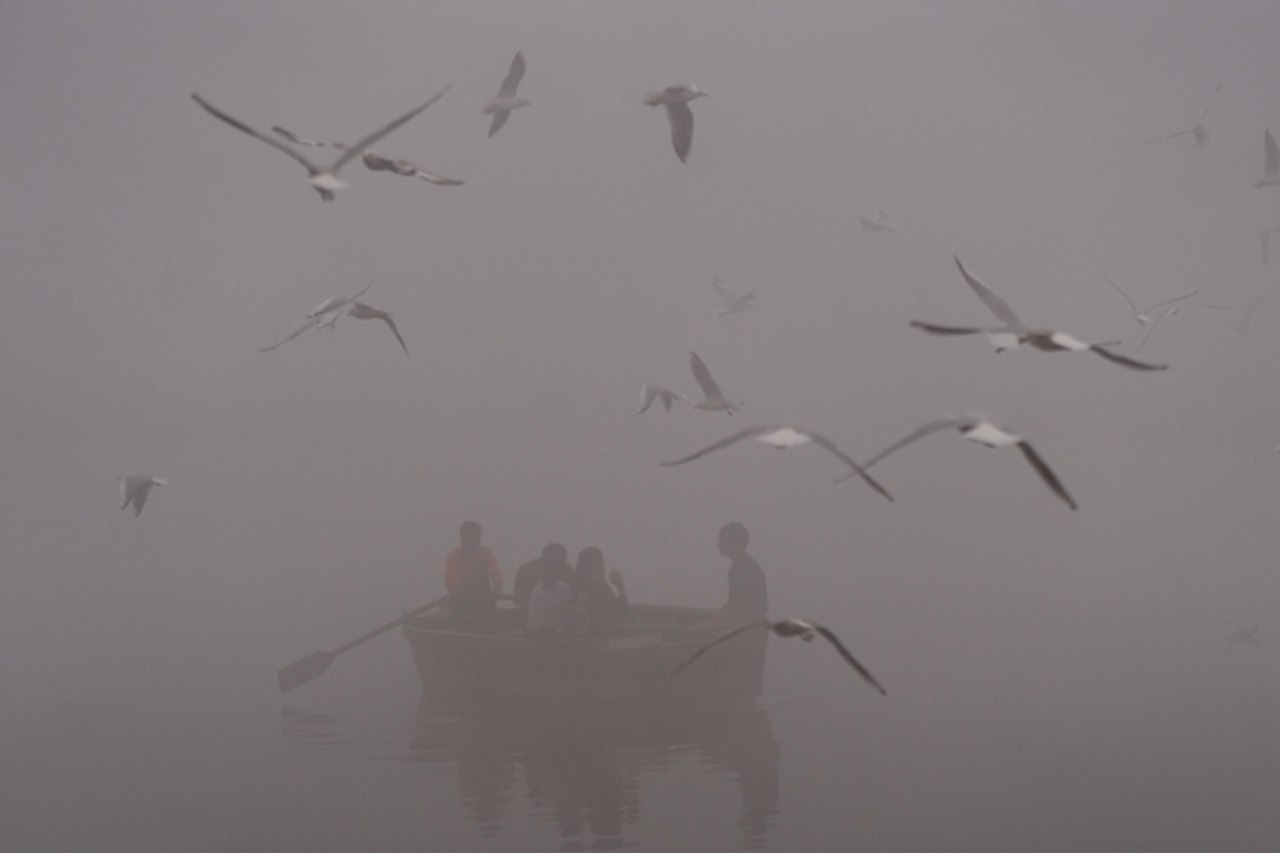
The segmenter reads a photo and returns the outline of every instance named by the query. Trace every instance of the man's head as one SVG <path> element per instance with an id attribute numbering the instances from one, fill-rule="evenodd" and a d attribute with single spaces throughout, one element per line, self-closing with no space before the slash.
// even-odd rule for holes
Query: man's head
<path id="1" fill-rule="evenodd" d="M 577 576 L 585 580 L 590 580 L 604 577 L 605 562 L 603 553 L 600 548 L 593 546 L 582 548 L 578 556 L 576 571 Z"/>
<path id="2" fill-rule="evenodd" d="M 745 553 L 749 538 L 748 530 L 742 523 L 734 521 L 724 525 L 719 531 L 718 540 L 718 549 L 720 554 L 733 559 Z"/>
<path id="3" fill-rule="evenodd" d="M 479 546 L 481 538 L 481 528 L 478 522 L 472 521 L 465 521 L 460 528 L 460 537 L 461 545 L 466 548 L 474 548 Z"/>
<path id="4" fill-rule="evenodd" d="M 567 561 L 568 552 L 564 545 L 557 543 L 552 543 L 545 546 L 542 552 L 542 560 L 549 564 L 560 564 Z"/>

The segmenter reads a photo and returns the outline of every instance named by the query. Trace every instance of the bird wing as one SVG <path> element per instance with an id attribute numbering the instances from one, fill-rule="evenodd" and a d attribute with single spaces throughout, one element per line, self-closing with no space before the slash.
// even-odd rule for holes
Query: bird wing
<path id="1" fill-rule="evenodd" d="M 707 367 L 697 353 L 691 351 L 690 356 L 691 369 L 695 379 L 701 388 L 707 400 L 723 397 L 721 389 L 712 377 Z"/>
<path id="2" fill-rule="evenodd" d="M 1208 103 L 1199 120 L 1197 125 L 1202 125 L 1209 115 L 1215 99 L 1222 87 L 1222 83 L 1219 83 L 1214 92 L 1211 96 Z"/>
<path id="3" fill-rule="evenodd" d="M 768 629 L 772 626 L 767 622 L 758 622 L 740 626 L 721 635 L 703 646 L 668 675 L 674 676 L 687 667 L 713 647 L 727 641 L 748 630 L 762 628 Z"/>
<path id="4" fill-rule="evenodd" d="M 963 422 L 955 418 L 945 418 L 926 423 L 898 441 L 873 456 L 863 464 L 862 468 L 870 468 L 894 452 L 928 435 L 949 428 L 956 428 Z"/>
<path id="5" fill-rule="evenodd" d="M 673 148 L 681 162 L 686 162 L 690 152 L 692 141 L 694 125 L 692 112 L 687 103 L 666 103 L 666 108 L 671 128 Z"/>
<path id="6" fill-rule="evenodd" d="M 978 279 L 970 274 L 961 262 L 958 256 L 954 256 L 955 261 L 966 282 L 988 308 L 1003 322 L 1008 326 L 1013 327 L 1022 326 L 1021 321 L 1006 302 L 990 288 Z"/>
<path id="7" fill-rule="evenodd" d="M 1266 129 L 1264 139 L 1264 149 L 1265 153 L 1264 166 L 1264 175 L 1271 176 L 1280 173 L 1280 148 L 1277 144 L 1269 129 Z"/>
<path id="8" fill-rule="evenodd" d="M 204 109 L 216 118 L 286 154 L 304 166 L 310 174 L 323 171 L 301 154 L 278 140 L 256 130 L 215 107 L 197 94 L 193 93 L 192 98 Z"/>
<path id="9" fill-rule="evenodd" d="M 992 328 L 988 327 L 964 327 L 948 326 L 916 320 L 910 320 L 909 325 L 931 334 L 942 335 L 957 335 L 992 334 L 1007 331 L 1007 327 Z"/>
<path id="10" fill-rule="evenodd" d="M 713 286 L 724 308 L 729 308 L 738 298 L 737 294 L 721 283 L 720 279 L 717 276 L 713 281 Z"/>
<path id="11" fill-rule="evenodd" d="M 377 309 L 373 309 L 372 318 L 380 320 L 386 324 L 393 334 L 407 355 L 409 354 L 406 344 L 394 320 L 388 311 Z"/>
<path id="12" fill-rule="evenodd" d="M 1187 294 L 1164 300 L 1154 304 L 1150 307 L 1146 313 L 1150 313 L 1160 308 L 1165 307 L 1190 298 L 1198 294 L 1201 288 L 1197 288 Z"/>
<path id="13" fill-rule="evenodd" d="M 510 115 L 510 110 L 499 109 L 494 111 L 493 118 L 488 133 L 489 138 L 493 137 L 506 123 Z"/>
<path id="14" fill-rule="evenodd" d="M 1103 272 L 1099 271 L 1099 273 L 1104 279 L 1115 291 L 1121 295 L 1130 306 L 1135 316 L 1141 313 L 1131 298 L 1112 280 Z"/>
<path id="15" fill-rule="evenodd" d="M 336 174 L 343 165 L 410 120 L 431 106 L 444 96 L 451 88 L 454 83 L 450 82 L 425 102 L 375 131 L 369 134 L 348 148 L 333 164 L 329 170 L 331 174 Z"/>
<path id="16" fill-rule="evenodd" d="M 641 387 L 641 406 L 637 413 L 644 414 L 650 407 L 658 395 L 656 387 L 646 383 Z"/>
<path id="17" fill-rule="evenodd" d="M 524 75 L 526 67 L 522 51 L 517 51 L 510 65 L 509 70 L 500 87 L 498 94 L 499 98 L 515 96 L 518 86 Z"/>
<path id="18" fill-rule="evenodd" d="M 1169 135 L 1149 140 L 1144 144 L 1153 144 L 1162 141 L 1166 141 L 1186 135 L 1191 134 L 1195 132 L 1195 128 L 1177 132 Z"/>
<path id="19" fill-rule="evenodd" d="M 841 450 L 831 441 L 824 436 L 812 432 L 808 433 L 813 443 L 833 454 L 850 468 L 850 474 L 862 477 L 870 486 L 891 502 L 895 501 L 891 494 L 877 481 L 864 470 L 866 466 L 861 466 Z"/>
<path id="20" fill-rule="evenodd" d="M 396 160 L 396 165 L 402 168 L 406 168 L 412 171 L 398 171 L 398 174 L 415 176 L 430 183 L 440 186 L 458 186 L 463 184 L 464 180 L 449 178 L 430 172 L 404 160 Z"/>
<path id="21" fill-rule="evenodd" d="M 727 437 L 717 441 L 691 454 L 679 459 L 659 463 L 663 467 L 669 467 L 681 465 L 695 460 L 712 452 L 726 447 L 748 438 L 752 438 L 772 431 L 776 428 L 772 426 L 755 426 L 745 428 Z"/>
<path id="22" fill-rule="evenodd" d="M 1016 445 L 1023 455 L 1047 486 L 1073 510 L 1078 509 L 1075 501 L 1067 491 L 1057 476 L 1027 441 L 1020 441 Z"/>
<path id="23" fill-rule="evenodd" d="M 883 695 L 887 696 L 887 691 L 852 654 L 832 631 L 822 626 L 814 625 L 814 631 L 830 643 L 847 663 L 851 665 L 867 682 L 873 686 Z"/>
<path id="24" fill-rule="evenodd" d="M 1096 344 L 1088 346 L 1089 349 L 1110 361 L 1135 370 L 1149 371 L 1168 370 L 1168 364 L 1156 364 L 1138 361 L 1112 351 L 1101 345 Z M 1148 338 L 1155 325 L 1154 323 L 1148 333 Z"/>
<path id="25" fill-rule="evenodd" d="M 332 148 L 340 150 L 347 150 L 347 146 L 340 143 L 332 143 L 301 137 L 289 130 L 276 124 L 272 129 L 275 133 L 292 143 L 302 146 Z"/>
<path id="26" fill-rule="evenodd" d="M 281 346 L 320 324 L 323 315 L 319 315 L 305 321 L 284 338 L 266 347 L 259 348 L 258 352 L 269 352 Z"/>

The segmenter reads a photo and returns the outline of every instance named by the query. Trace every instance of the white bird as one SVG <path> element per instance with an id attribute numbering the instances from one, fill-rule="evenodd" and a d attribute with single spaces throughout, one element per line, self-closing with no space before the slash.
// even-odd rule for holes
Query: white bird
<path id="1" fill-rule="evenodd" d="M 894 500 L 891 494 L 879 483 L 866 472 L 865 467 L 860 465 L 836 446 L 833 442 L 820 434 L 791 425 L 761 425 L 746 428 L 680 459 L 660 463 L 664 468 L 685 464 L 746 439 L 753 439 L 778 449 L 786 449 L 812 443 L 834 455 L 850 469 L 849 477 L 859 476 L 890 502 Z"/>
<path id="2" fill-rule="evenodd" d="M 1269 128 L 1264 133 L 1264 176 L 1255 183 L 1255 188 L 1262 188 L 1280 185 L 1280 146 L 1279 148 Z"/>
<path id="3" fill-rule="evenodd" d="M 897 223 L 892 223 L 888 218 L 886 213 L 881 209 L 876 220 L 871 220 L 863 216 L 859 215 L 859 219 L 861 226 L 864 231 L 877 232 L 887 232 L 892 233 L 902 226 Z"/>
<path id="4" fill-rule="evenodd" d="M 984 334 L 999 352 L 1026 344 L 1042 351 L 1094 352 L 1110 361 L 1135 370 L 1165 370 L 1169 366 L 1141 362 L 1111 351 L 1104 344 L 1084 342 L 1065 332 L 1030 327 L 1021 321 L 1005 301 L 992 290 L 968 272 L 956 256 L 955 261 L 967 284 L 1004 325 L 995 327 L 965 327 L 947 326 L 915 320 L 910 321 L 910 325 L 928 333 L 938 335 L 963 335 Z"/>
<path id="5" fill-rule="evenodd" d="M 259 348 L 257 352 L 270 352 L 295 339 L 309 330 L 322 326 L 334 328 L 344 309 L 353 304 L 372 287 L 372 281 L 365 288 L 351 296 L 330 297 L 322 302 L 305 315 L 305 319 L 292 331 L 284 337 L 265 347 Z"/>
<path id="6" fill-rule="evenodd" d="M 693 115 L 688 103 L 699 97 L 704 97 L 708 94 L 695 85 L 672 85 L 659 92 L 654 92 L 645 96 L 643 103 L 650 106 L 665 105 L 671 129 L 672 142 L 675 152 L 682 163 L 687 162 L 691 147 L 694 127 Z"/>
<path id="7" fill-rule="evenodd" d="M 517 51 L 496 96 L 485 104 L 482 115 L 494 115 L 487 136 L 492 138 L 506 123 L 512 110 L 525 106 L 531 105 L 529 101 L 517 96 L 516 92 L 525 72 L 525 60 L 521 51 Z"/>
<path id="8" fill-rule="evenodd" d="M 1135 320 L 1141 328 L 1146 328 L 1154 324 L 1161 318 L 1154 313 L 1160 309 L 1191 298 L 1199 293 L 1199 287 L 1186 294 L 1161 301 L 1154 304 L 1144 311 L 1140 311 L 1131 298 L 1108 276 L 1100 271 L 1103 278 L 1114 290 L 1122 296 L 1132 309 Z"/>
<path id="9" fill-rule="evenodd" d="M 448 92 L 453 84 L 449 83 L 427 101 L 365 137 L 349 148 L 343 151 L 335 161 L 327 167 L 318 166 L 300 153 L 282 142 L 245 124 L 213 106 L 197 94 L 193 93 L 192 98 L 209 113 L 235 128 L 267 144 L 299 162 L 308 171 L 308 182 L 324 201 L 332 201 L 336 192 L 348 185 L 337 177 L 338 172 L 346 163 L 431 106 Z"/>
<path id="10" fill-rule="evenodd" d="M 1162 137 L 1150 140 L 1145 144 L 1151 144 L 1176 138 L 1186 135 L 1193 135 L 1195 149 L 1203 150 L 1209 146 L 1209 128 L 1205 123 L 1212 107 L 1214 99 L 1223 86 L 1219 83 L 1196 125 L 1189 129 L 1181 131 Z"/>
<path id="11" fill-rule="evenodd" d="M 407 355 L 409 354 L 407 346 L 392 317 L 390 312 L 362 302 L 354 301 L 348 310 L 346 315 L 359 320 L 379 320 L 385 323 L 397 340 Z"/>
<path id="12" fill-rule="evenodd" d="M 746 631 L 754 629 L 765 629 L 782 638 L 798 637 L 807 642 L 812 642 L 815 636 L 820 636 L 835 648 L 840 655 L 862 678 L 874 687 L 883 695 L 887 695 L 887 691 L 853 655 L 830 629 L 816 623 L 795 619 L 789 619 L 776 622 L 761 621 L 737 627 L 721 635 L 702 647 L 669 674 L 673 676 L 683 670 L 712 648 Z"/>
<path id="13" fill-rule="evenodd" d="M 663 386 L 644 382 L 641 387 L 641 405 L 637 413 L 644 414 L 651 406 L 656 399 L 660 399 L 666 412 L 670 412 L 675 401 L 682 401 L 686 398 L 681 394 Z"/>
<path id="14" fill-rule="evenodd" d="M 1016 446 L 1046 485 L 1073 510 L 1077 509 L 1077 504 L 1054 473 L 1035 450 L 1025 439 L 998 426 L 989 420 L 977 415 L 970 414 L 963 416 L 949 416 L 927 423 L 874 456 L 862 465 L 865 470 L 894 452 L 930 434 L 950 428 L 958 430 L 964 438 L 989 448 Z M 839 478 L 838 483 L 850 478 L 851 474 Z"/>
<path id="15" fill-rule="evenodd" d="M 754 307 L 754 291 L 739 295 L 722 283 L 720 278 L 716 275 L 713 279 L 713 286 L 721 303 L 721 309 L 716 313 L 717 318 L 721 318 L 744 312 L 750 308 Z"/>
<path id="16" fill-rule="evenodd" d="M 132 503 L 135 517 L 140 515 L 147 501 L 149 493 L 153 486 L 167 485 L 168 481 L 166 479 L 144 475 L 135 475 L 131 474 L 118 477 L 121 487 L 122 502 L 119 508 L 123 509 Z"/>
<path id="17" fill-rule="evenodd" d="M 387 171 L 400 176 L 415 177 L 439 186 L 456 186 L 464 184 L 462 180 L 449 178 L 427 171 L 404 159 L 386 157 L 370 150 L 364 150 L 360 156 L 365 167 L 372 171 Z M 293 143 L 301 146 L 330 148 L 347 152 L 351 147 L 344 144 L 325 142 L 301 137 L 281 126 L 275 125 L 271 130 Z"/>
<path id="18" fill-rule="evenodd" d="M 704 394 L 704 401 L 695 404 L 694 408 L 709 411 L 724 411 L 731 415 L 738 410 L 742 403 L 733 403 L 725 399 L 718 385 L 712 377 L 708 368 L 696 352 L 690 351 L 690 364 L 694 377 Z"/>

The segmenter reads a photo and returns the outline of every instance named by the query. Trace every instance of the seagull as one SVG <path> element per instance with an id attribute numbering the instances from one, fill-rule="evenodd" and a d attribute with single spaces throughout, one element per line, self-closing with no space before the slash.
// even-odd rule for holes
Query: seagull
<path id="1" fill-rule="evenodd" d="M 1154 325 L 1161 317 L 1154 314 L 1157 310 L 1191 298 L 1199 293 L 1199 288 L 1180 296 L 1164 300 L 1156 303 L 1144 311 L 1140 311 L 1130 297 L 1112 280 L 1105 273 L 1099 272 L 1109 285 L 1120 294 L 1130 306 L 1133 311 L 1135 320 L 1142 329 Z"/>
<path id="2" fill-rule="evenodd" d="M 710 453 L 749 438 L 754 439 L 778 449 L 786 449 L 812 443 L 826 450 L 843 462 L 850 470 L 849 476 L 860 476 L 874 489 L 892 503 L 894 499 L 891 494 L 864 470 L 866 466 L 861 466 L 823 435 L 791 425 L 761 425 L 746 428 L 680 459 L 659 463 L 664 467 L 678 466 L 690 462 Z"/>
<path id="3" fill-rule="evenodd" d="M 795 619 L 789 619 L 776 622 L 761 621 L 740 626 L 725 633 L 703 646 L 683 663 L 670 673 L 671 677 L 683 670 L 713 647 L 729 640 L 746 631 L 754 629 L 765 629 L 782 638 L 799 637 L 806 642 L 812 642 L 815 636 L 820 636 L 834 647 L 843 659 L 866 681 L 874 687 L 883 695 L 887 696 L 887 692 L 862 664 L 858 662 L 835 634 L 829 629 L 816 623 Z"/>
<path id="4" fill-rule="evenodd" d="M 309 330 L 323 325 L 333 329 L 344 309 L 353 304 L 373 286 L 372 280 L 367 286 L 352 296 L 339 296 L 326 299 L 305 315 L 304 321 L 285 337 L 268 346 L 259 348 L 257 352 L 269 352 L 296 338 Z"/>
<path id="5" fill-rule="evenodd" d="M 1275 140 L 1269 128 L 1264 133 L 1264 176 L 1255 183 L 1255 188 L 1261 188 L 1280 185 L 1280 151 Z"/>
<path id="6" fill-rule="evenodd" d="M 403 159 L 387 157 L 366 149 L 360 155 L 364 165 L 371 171 L 388 171 L 400 176 L 415 177 L 439 186 L 456 186 L 464 184 L 462 180 L 448 178 L 427 171 Z M 278 125 L 274 125 L 271 130 L 294 144 L 305 146 L 330 148 L 342 151 L 349 151 L 351 147 L 341 143 L 325 142 L 301 137 L 291 131 Z"/>
<path id="7" fill-rule="evenodd" d="M 675 401 L 685 399 L 684 395 L 660 385 L 646 383 L 641 385 L 641 406 L 637 413 L 644 414 L 651 406 L 656 399 L 660 399 L 666 412 L 670 412 Z"/>
<path id="8" fill-rule="evenodd" d="M 1150 140 L 1145 144 L 1150 144 L 1169 140 L 1189 134 L 1193 135 L 1195 149 L 1202 150 L 1209 146 L 1209 128 L 1204 124 L 1212 107 L 1214 99 L 1223 86 L 1219 83 L 1197 123 L 1194 127 L 1165 136 Z"/>
<path id="9" fill-rule="evenodd" d="M 996 327 L 965 327 L 947 326 L 915 320 L 910 321 L 910 325 L 928 333 L 938 335 L 962 335 L 985 334 L 998 352 L 1017 347 L 1024 343 L 1043 351 L 1093 352 L 1113 362 L 1134 370 L 1165 370 L 1169 366 L 1141 362 L 1111 351 L 1106 344 L 1084 342 L 1065 332 L 1030 327 L 1023 323 L 1001 297 L 966 270 L 959 258 L 955 257 L 956 264 L 969 286 L 1004 325 Z"/>
<path id="10" fill-rule="evenodd" d="M 932 433 L 951 428 L 957 429 L 964 438 L 989 448 L 1016 446 L 1051 491 L 1061 499 L 1073 510 L 1077 510 L 1077 504 L 1054 473 L 1030 444 L 1021 437 L 1002 428 L 982 416 L 971 414 L 963 416 L 948 416 L 925 424 L 879 453 L 862 465 L 865 470 L 894 452 Z M 843 482 L 853 475 L 847 473 L 836 482 Z"/>
<path id="11" fill-rule="evenodd" d="M 147 501 L 149 493 L 153 486 L 168 484 L 166 479 L 144 475 L 137 475 L 129 474 L 117 478 L 121 484 L 121 490 L 122 502 L 119 508 L 123 509 L 132 503 L 135 517 L 140 515 Z"/>
<path id="12" fill-rule="evenodd" d="M 1249 644 L 1259 648 L 1261 644 L 1257 637 L 1257 633 L 1260 627 L 1259 623 L 1248 627 L 1243 627 L 1232 631 L 1228 638 L 1229 644 L 1236 645 L 1242 645 Z"/>
<path id="13" fill-rule="evenodd" d="M 388 326 L 407 355 L 409 354 L 406 344 L 389 312 L 363 302 L 353 301 L 346 315 L 359 320 L 380 320 Z"/>
<path id="14" fill-rule="evenodd" d="M 494 115 L 487 136 L 492 138 L 506 123 L 512 110 L 524 106 L 532 105 L 528 101 L 516 95 L 517 88 L 525 73 L 525 62 L 522 51 L 517 51 L 511 63 L 507 74 L 494 98 L 487 102 L 482 111 L 483 115 Z"/>
<path id="15" fill-rule="evenodd" d="M 336 322 L 336 314 L 343 308 L 353 303 L 372 287 L 372 281 L 365 288 L 351 296 L 332 297 L 319 304 L 306 315 L 310 319 L 322 318 L 326 315 L 335 314 L 334 318 Z"/>
<path id="16" fill-rule="evenodd" d="M 695 85 L 674 85 L 667 87 L 660 92 L 651 93 L 645 96 L 643 103 L 650 106 L 665 105 L 671 127 L 672 141 L 675 152 L 682 163 L 687 162 L 691 147 L 694 122 L 689 102 L 699 97 L 704 97 L 708 94 Z"/>
<path id="17" fill-rule="evenodd" d="M 1237 309 L 1233 306 L 1200 302 L 1180 302 L 1174 305 L 1154 319 L 1135 351 L 1140 351 L 1160 323 L 1181 313 L 1182 308 L 1202 308 L 1211 310 L 1228 311 L 1241 310 L 1243 316 L 1241 325 L 1231 321 L 1238 330 L 1245 331 L 1253 310 L 1257 307 L 1261 300 L 1257 300 L 1247 309 Z"/>
<path id="18" fill-rule="evenodd" d="M 864 231 L 877 232 L 887 232 L 892 233 L 902 226 L 897 223 L 891 223 L 885 212 L 881 209 L 876 220 L 871 220 L 863 216 L 859 215 L 859 219 L 861 226 Z"/>
<path id="19" fill-rule="evenodd" d="M 336 192 L 348 185 L 337 177 L 338 171 L 349 161 L 432 105 L 446 94 L 453 84 L 449 83 L 427 101 L 362 139 L 346 150 L 328 167 L 318 166 L 288 145 L 249 126 L 214 107 L 199 95 L 193 93 L 192 98 L 203 108 L 218 119 L 282 152 L 299 162 L 308 171 L 308 182 L 324 201 L 332 201 Z"/>
<path id="20" fill-rule="evenodd" d="M 733 403 L 725 399 L 718 385 L 712 377 L 708 368 L 696 352 L 690 351 L 690 363 L 693 374 L 704 394 L 704 401 L 694 405 L 694 408 L 709 411 L 724 411 L 731 415 L 738 410 L 742 403 Z"/>
<path id="21" fill-rule="evenodd" d="M 744 312 L 748 309 L 754 307 L 754 291 L 739 295 L 721 283 L 721 279 L 717 275 L 713 280 L 713 286 L 721 302 L 721 307 L 716 316 L 720 318 Z"/>

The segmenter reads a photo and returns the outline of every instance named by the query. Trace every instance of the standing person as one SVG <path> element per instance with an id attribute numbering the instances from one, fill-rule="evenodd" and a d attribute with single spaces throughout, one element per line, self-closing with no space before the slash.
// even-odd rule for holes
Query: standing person
<path id="1" fill-rule="evenodd" d="M 481 545 L 481 527 L 476 521 L 467 521 L 460 526 L 460 545 L 447 555 L 445 571 L 445 585 L 450 597 L 447 608 L 456 615 L 476 615 L 492 610 L 494 605 L 494 595 L 501 592 L 503 577 L 493 553 L 490 549 Z"/>
<path id="2" fill-rule="evenodd" d="M 577 633 L 589 636 L 609 636 L 615 632 L 618 620 L 627 612 L 629 605 L 624 582 L 621 573 L 615 569 L 609 573 L 606 581 L 604 554 L 600 548 L 591 546 L 582 549 L 579 554 L 574 579 L 574 601 L 578 619 Z"/>
<path id="3" fill-rule="evenodd" d="M 746 553 L 749 536 L 746 526 L 739 522 L 731 522 L 721 527 L 718 537 L 718 549 L 720 554 L 732 560 L 728 572 L 728 599 L 719 612 L 717 621 L 738 622 L 762 621 L 766 616 L 768 603 L 767 587 L 764 572 L 755 559 Z"/>
<path id="4" fill-rule="evenodd" d="M 559 543 L 551 543 L 544 547 L 540 556 L 523 564 L 517 569 L 513 583 L 513 599 L 516 608 L 525 609 L 528 605 L 532 592 L 545 577 L 549 575 L 572 586 L 574 570 L 567 560 L 567 549 Z"/>

